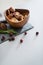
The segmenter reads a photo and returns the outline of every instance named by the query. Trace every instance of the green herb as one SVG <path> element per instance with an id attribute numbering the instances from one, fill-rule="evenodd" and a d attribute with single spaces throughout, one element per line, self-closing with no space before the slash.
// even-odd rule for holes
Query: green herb
<path id="1" fill-rule="evenodd" d="M 9 34 L 11 32 L 15 34 L 16 34 L 18 33 L 14 30 L 12 29 L 9 29 L 5 30 L 0 30 L 0 34 Z"/>

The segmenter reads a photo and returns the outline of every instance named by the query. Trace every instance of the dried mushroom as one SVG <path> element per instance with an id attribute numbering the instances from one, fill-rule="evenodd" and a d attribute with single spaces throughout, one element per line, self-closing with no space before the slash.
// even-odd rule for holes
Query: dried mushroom
<path id="1" fill-rule="evenodd" d="M 7 16 L 11 13 L 10 12 L 9 10 L 6 10 L 6 14 Z"/>
<path id="2" fill-rule="evenodd" d="M 14 16 L 11 14 L 9 14 L 8 17 L 10 19 Z"/>
<path id="3" fill-rule="evenodd" d="M 7 28 L 6 24 L 2 23 L 0 23 L 0 29 L 4 30 L 8 29 Z"/>
<path id="4" fill-rule="evenodd" d="M 9 9 L 10 13 L 14 13 L 15 11 L 11 6 Z"/>

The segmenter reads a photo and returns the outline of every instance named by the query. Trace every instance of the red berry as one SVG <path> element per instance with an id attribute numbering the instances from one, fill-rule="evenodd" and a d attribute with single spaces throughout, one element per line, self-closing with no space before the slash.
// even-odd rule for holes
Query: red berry
<path id="1" fill-rule="evenodd" d="M 9 36 L 13 36 L 13 33 L 11 32 L 10 31 Z"/>
<path id="2" fill-rule="evenodd" d="M 4 41 L 4 39 L 1 39 L 1 41 Z"/>
<path id="3" fill-rule="evenodd" d="M 13 42 L 15 39 L 14 37 L 11 38 Z"/>
<path id="4" fill-rule="evenodd" d="M 10 41 L 11 41 L 11 38 L 7 39 Z"/>
<path id="5" fill-rule="evenodd" d="M 36 32 L 36 37 L 39 33 L 40 32 Z"/>
<path id="6" fill-rule="evenodd" d="M 20 43 L 23 43 L 23 39 L 20 39 Z"/>
<path id="7" fill-rule="evenodd" d="M 27 35 L 27 32 L 23 33 L 26 35 Z"/>
<path id="8" fill-rule="evenodd" d="M 5 40 L 5 36 L 2 36 L 1 41 L 4 41 Z"/>
<path id="9" fill-rule="evenodd" d="M 5 39 L 5 36 L 3 36 L 1 37 Z"/>
<path id="10" fill-rule="evenodd" d="M 12 41 L 16 40 L 15 39 L 14 37 L 11 37 L 7 40 Z"/>

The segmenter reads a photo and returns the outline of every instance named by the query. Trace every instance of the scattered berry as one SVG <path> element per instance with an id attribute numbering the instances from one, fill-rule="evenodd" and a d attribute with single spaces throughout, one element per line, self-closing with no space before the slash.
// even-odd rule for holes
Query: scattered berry
<path id="1" fill-rule="evenodd" d="M 3 41 L 5 40 L 1 38 L 1 41 Z"/>
<path id="2" fill-rule="evenodd" d="M 10 37 L 8 40 L 11 41 L 12 41 Z"/>
<path id="3" fill-rule="evenodd" d="M 1 41 L 4 41 L 5 40 L 5 36 L 2 36 Z"/>
<path id="4" fill-rule="evenodd" d="M 3 39 L 5 39 L 5 36 L 2 36 Z"/>
<path id="5" fill-rule="evenodd" d="M 23 39 L 20 39 L 20 43 L 23 43 Z"/>
<path id="6" fill-rule="evenodd" d="M 14 37 L 11 37 L 7 40 L 12 41 L 16 40 L 15 39 Z"/>
<path id="7" fill-rule="evenodd" d="M 23 33 L 26 35 L 27 35 L 27 32 Z"/>
<path id="8" fill-rule="evenodd" d="M 39 33 L 40 32 L 36 32 L 36 37 Z"/>
<path id="9" fill-rule="evenodd" d="M 10 37 L 14 35 L 13 34 L 11 31 L 9 34 Z"/>
<path id="10" fill-rule="evenodd" d="M 15 39 L 14 37 L 11 38 L 13 42 Z"/>

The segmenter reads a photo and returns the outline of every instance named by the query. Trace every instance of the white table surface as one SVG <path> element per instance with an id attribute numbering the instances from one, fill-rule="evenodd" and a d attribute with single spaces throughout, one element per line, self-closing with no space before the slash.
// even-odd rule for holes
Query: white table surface
<path id="1" fill-rule="evenodd" d="M 43 0 L 0 0 L 0 11 L 3 11 L 11 6 L 13 6 L 15 8 L 23 8 L 31 10 L 30 11 L 30 20 L 28 22 L 32 24 L 34 27 L 34 28 L 26 33 L 28 33 L 25 37 L 24 34 L 22 34 L 16 37 L 16 40 L 13 42 L 11 42 L 7 41 L 1 44 L 0 45 L 0 65 L 43 65 Z M 19 43 L 21 42 L 19 42 L 22 37 L 23 39 L 24 40 L 22 44 Z M 39 34 L 36 38 L 35 34 L 38 30 Z"/>

